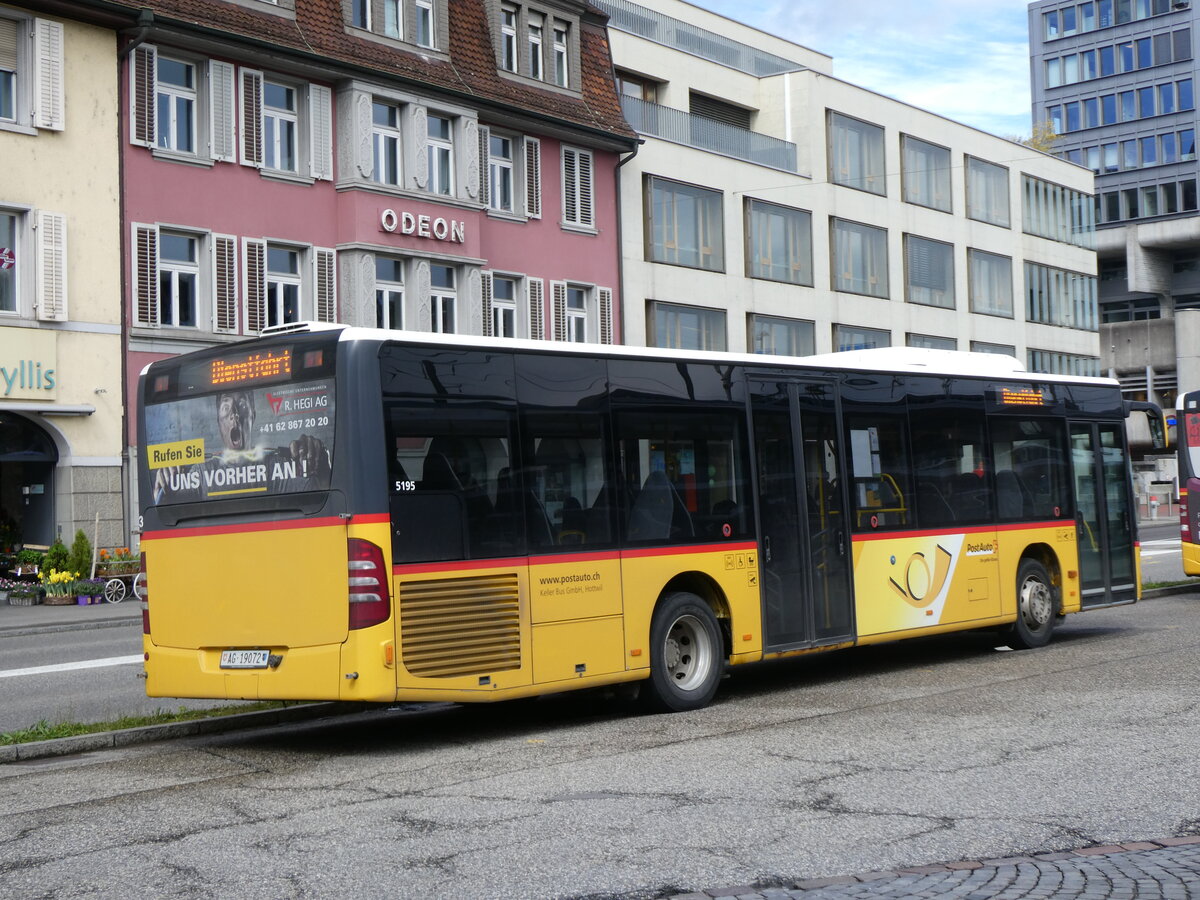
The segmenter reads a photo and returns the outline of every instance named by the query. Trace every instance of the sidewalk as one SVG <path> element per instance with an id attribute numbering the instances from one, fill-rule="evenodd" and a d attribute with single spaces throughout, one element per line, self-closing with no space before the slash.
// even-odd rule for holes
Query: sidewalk
<path id="1" fill-rule="evenodd" d="M 142 603 L 135 598 L 127 597 L 123 602 L 115 604 L 105 603 L 82 606 L 75 605 L 55 606 L 40 605 L 34 606 L 11 606 L 6 602 L 0 603 L 0 636 L 47 633 L 85 628 L 123 626 L 141 622 Z"/>

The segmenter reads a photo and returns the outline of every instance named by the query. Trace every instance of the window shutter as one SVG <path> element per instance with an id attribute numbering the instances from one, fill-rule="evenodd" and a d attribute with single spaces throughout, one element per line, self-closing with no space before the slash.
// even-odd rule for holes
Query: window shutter
<path id="1" fill-rule="evenodd" d="M 35 19 L 35 49 L 37 60 L 34 83 L 35 101 L 34 125 L 39 128 L 61 131 L 65 129 L 64 86 L 64 32 L 62 23 L 41 19 Z"/>
<path id="2" fill-rule="evenodd" d="M 154 327 L 159 324 L 157 257 L 157 230 L 154 226 L 144 225 L 134 225 L 135 278 L 135 324 Z"/>
<path id="3" fill-rule="evenodd" d="M 242 68 L 241 72 L 240 117 L 242 129 L 241 154 L 241 163 L 248 166 L 261 167 L 263 160 L 262 131 L 262 103 L 263 77 L 261 72 Z"/>
<path id="4" fill-rule="evenodd" d="M 213 235 L 214 332 L 236 334 L 238 327 L 237 302 L 236 237 L 223 235 Z"/>
<path id="5" fill-rule="evenodd" d="M 542 279 L 530 278 L 528 282 L 528 294 L 530 318 L 530 338 L 536 340 L 545 340 L 544 309 L 544 285 Z"/>
<path id="6" fill-rule="evenodd" d="M 334 249 L 315 248 L 313 256 L 314 262 L 314 281 L 315 315 L 316 320 L 322 322 L 337 322 L 336 295 L 336 255 Z"/>
<path id="7" fill-rule="evenodd" d="M 479 163 L 479 201 L 486 208 L 490 202 L 490 127 L 480 125 L 478 129 Z"/>
<path id="8" fill-rule="evenodd" d="M 541 201 L 541 184 L 540 169 L 541 155 L 540 140 L 536 138 L 526 137 L 524 142 L 525 148 L 526 215 L 530 218 L 541 218 L 542 214 Z"/>
<path id="9" fill-rule="evenodd" d="M 579 151 L 578 155 L 578 182 L 579 212 L 578 224 L 590 227 L 594 226 L 593 195 L 593 175 L 592 156 L 590 152 Z"/>
<path id="10" fill-rule="evenodd" d="M 332 121 L 332 94 L 329 88 L 318 85 L 309 85 L 310 138 L 310 158 L 311 174 L 313 178 L 323 180 L 333 180 Z"/>
<path id="11" fill-rule="evenodd" d="M 565 282 L 551 281 L 552 299 L 552 323 L 553 339 L 559 341 L 566 341 L 567 337 L 566 324 L 566 310 L 567 286 Z"/>
<path id="12" fill-rule="evenodd" d="M 131 142 L 142 145 L 152 147 L 156 141 L 155 101 L 156 87 L 156 46 L 144 44 L 135 49 L 132 55 L 130 64 Z"/>
<path id="13" fill-rule="evenodd" d="M 466 167 L 465 189 L 469 197 L 478 197 L 481 183 L 481 174 L 480 165 L 480 148 L 478 138 L 478 122 L 473 119 L 463 119 L 463 143 L 465 147 Z"/>
<path id="14" fill-rule="evenodd" d="M 577 152 L 568 148 L 562 148 L 562 178 L 563 218 L 565 222 L 573 224 L 577 223 L 579 214 L 578 199 L 578 179 Z"/>
<path id="15" fill-rule="evenodd" d="M 235 92 L 234 68 L 231 64 L 214 60 L 209 62 L 210 100 L 210 154 L 215 161 L 236 162 L 236 143 L 234 118 Z"/>
<path id="16" fill-rule="evenodd" d="M 599 287 L 597 291 L 599 311 L 599 325 L 600 343 L 605 344 L 614 344 L 615 325 L 613 317 L 613 294 L 611 288 Z"/>
<path id="17" fill-rule="evenodd" d="M 493 291 L 493 281 L 491 272 L 481 272 L 481 279 L 482 332 L 484 336 L 494 336 L 493 329 L 492 303 Z"/>
<path id="18" fill-rule="evenodd" d="M 66 244 L 66 215 L 38 210 L 35 215 L 37 271 L 35 303 L 37 318 L 43 321 L 67 321 L 67 267 Z"/>
<path id="19" fill-rule="evenodd" d="M 259 334 L 266 323 L 266 241 L 244 238 L 243 242 L 244 254 L 243 261 L 245 307 L 243 319 L 247 334 Z"/>

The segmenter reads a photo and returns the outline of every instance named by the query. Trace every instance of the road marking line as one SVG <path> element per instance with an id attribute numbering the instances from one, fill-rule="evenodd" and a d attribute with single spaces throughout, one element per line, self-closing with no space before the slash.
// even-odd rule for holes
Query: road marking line
<path id="1" fill-rule="evenodd" d="M 0 670 L 0 678 L 56 673 L 84 669 L 108 667 L 122 665 L 127 665 L 144 661 L 144 654 L 88 660 L 59 664 L 18 669 Z"/>

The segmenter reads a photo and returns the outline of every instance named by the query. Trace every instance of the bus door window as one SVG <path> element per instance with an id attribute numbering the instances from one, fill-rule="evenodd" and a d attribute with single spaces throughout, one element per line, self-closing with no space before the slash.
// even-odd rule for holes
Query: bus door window
<path id="1" fill-rule="evenodd" d="M 623 532 L 630 542 L 659 541 L 724 540 L 749 536 L 746 470 L 746 447 L 744 416 L 734 411 L 648 411 L 624 412 L 617 415 L 618 465 L 629 495 Z"/>
<path id="2" fill-rule="evenodd" d="M 513 415 L 504 411 L 472 409 L 444 410 L 396 405 L 388 407 L 387 438 L 390 448 L 389 495 L 393 534 L 393 554 L 397 562 L 482 558 L 522 554 L 524 531 L 517 510 L 504 507 L 505 490 L 512 473 Z"/>
<path id="3" fill-rule="evenodd" d="M 854 526 L 857 531 L 906 526 L 912 524 L 911 508 L 912 498 L 910 471 L 905 438 L 906 417 L 895 415 L 855 415 L 846 417 L 853 484 L 851 500 L 855 510 Z"/>
<path id="4" fill-rule="evenodd" d="M 989 495 L 985 480 L 986 470 L 983 414 L 964 409 L 930 411 L 913 409 L 910 413 L 910 423 L 918 520 L 921 527 L 939 527 L 957 523 L 983 523 L 991 518 Z"/>
<path id="5" fill-rule="evenodd" d="M 992 416 L 989 421 L 995 480 L 997 515 L 1000 521 L 1041 520 L 1071 517 L 1071 509 L 1065 437 L 1062 422 L 1049 419 L 1029 419 L 1006 416 Z"/>

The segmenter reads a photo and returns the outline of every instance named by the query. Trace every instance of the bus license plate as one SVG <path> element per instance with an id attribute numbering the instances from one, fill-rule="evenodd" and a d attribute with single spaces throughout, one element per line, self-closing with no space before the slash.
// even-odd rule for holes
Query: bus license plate
<path id="1" fill-rule="evenodd" d="M 224 650 L 221 654 L 220 667 L 238 669 L 266 668 L 268 664 L 269 650 Z"/>

